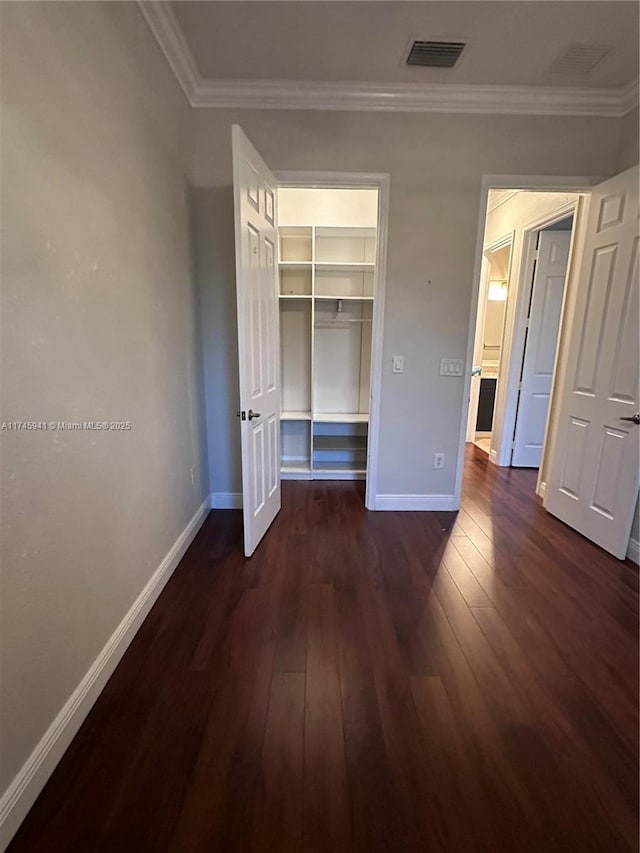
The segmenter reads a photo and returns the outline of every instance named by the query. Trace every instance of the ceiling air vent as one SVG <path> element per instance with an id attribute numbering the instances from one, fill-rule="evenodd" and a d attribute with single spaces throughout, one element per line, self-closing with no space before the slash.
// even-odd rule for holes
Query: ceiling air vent
<path id="1" fill-rule="evenodd" d="M 410 50 L 407 59 L 407 65 L 427 67 L 450 68 L 454 67 L 466 45 L 460 42 L 415 41 Z"/>
<path id="2" fill-rule="evenodd" d="M 559 56 L 555 60 L 548 69 L 548 73 L 576 77 L 583 77 L 587 75 L 617 46 L 613 43 L 571 43 L 565 51 Z"/>

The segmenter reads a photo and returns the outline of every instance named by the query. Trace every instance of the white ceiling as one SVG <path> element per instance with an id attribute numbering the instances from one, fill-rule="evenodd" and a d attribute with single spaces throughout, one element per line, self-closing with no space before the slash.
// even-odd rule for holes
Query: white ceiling
<path id="1" fill-rule="evenodd" d="M 240 0 L 232 2 L 179 0 L 170 4 L 201 77 L 206 80 L 341 81 L 363 83 L 438 83 L 606 88 L 624 86 L 638 77 L 638 6 L 636 2 L 561 0 L 508 0 L 504 2 L 453 0 L 446 2 L 372 2 L 368 0 L 329 2 L 283 2 Z M 462 40 L 468 44 L 457 66 L 451 70 L 407 67 L 403 61 L 411 40 Z M 614 44 L 614 49 L 587 75 L 549 73 L 549 66 L 573 43 Z"/>

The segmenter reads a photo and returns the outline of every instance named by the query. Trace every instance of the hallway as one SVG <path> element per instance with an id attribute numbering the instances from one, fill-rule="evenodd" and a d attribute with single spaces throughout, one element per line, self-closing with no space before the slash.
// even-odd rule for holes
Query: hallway
<path id="1" fill-rule="evenodd" d="M 459 514 L 365 512 L 360 483 L 283 482 L 283 509 L 252 560 L 242 558 L 240 512 L 212 512 L 9 849 L 17 851 L 133 851 L 305 853 L 401 853 L 631 851 L 637 850 L 638 571 L 631 562 L 619 563 L 545 513 L 534 496 L 536 471 L 494 468 L 482 451 L 468 444 L 462 509 Z"/>

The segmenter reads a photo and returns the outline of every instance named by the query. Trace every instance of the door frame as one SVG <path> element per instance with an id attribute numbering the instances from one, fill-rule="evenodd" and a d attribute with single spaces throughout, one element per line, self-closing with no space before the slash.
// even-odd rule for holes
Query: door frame
<path id="1" fill-rule="evenodd" d="M 383 349 L 389 210 L 390 177 L 389 173 L 375 173 L 282 170 L 273 172 L 279 187 L 306 187 L 344 189 L 361 189 L 366 188 L 378 190 L 378 210 L 376 264 L 374 279 L 374 290 L 371 356 L 369 421 L 368 427 L 365 505 L 368 510 L 374 510 L 377 491 L 377 483 L 381 390 L 382 383 Z"/>
<path id="2" fill-rule="evenodd" d="M 474 354 L 475 329 L 480 291 L 482 260 L 484 249 L 484 237 L 488 203 L 488 194 L 490 189 L 508 189 L 547 192 L 569 192 L 588 196 L 593 186 L 606 179 L 601 176 L 563 176 L 502 174 L 504 175 L 483 175 L 481 183 L 471 299 L 469 316 L 464 378 L 460 413 L 458 451 L 454 492 L 454 506 L 460 507 L 463 477 L 473 354 Z M 572 248 L 578 244 L 576 237 L 578 226 L 584 221 L 585 204 L 579 204 L 574 218 L 574 238 L 572 242 Z M 551 420 L 551 412 L 554 403 L 553 394 L 557 386 L 558 362 L 556 366 L 547 430 Z M 571 312 L 567 312 L 566 321 L 565 331 L 570 330 L 573 317 Z M 565 306 L 570 305 L 567 301 L 570 281 L 568 276 L 565 292 Z M 505 324 L 505 335 L 509 321 L 508 315 Z"/>
<path id="3" fill-rule="evenodd" d="M 481 265 L 481 273 L 475 329 L 474 344 L 472 355 L 472 361 L 474 360 L 478 334 L 484 334 L 484 328 L 486 316 L 486 305 L 490 276 L 490 266 L 491 262 L 488 255 L 508 246 L 510 250 L 507 281 L 511 281 L 514 240 L 516 235 L 513 230 L 483 246 L 483 257 Z M 478 395 L 473 395 L 470 388 L 469 409 L 467 417 L 467 440 L 472 442 L 475 435 L 470 439 L 471 432 L 475 433 L 475 425 L 477 418 L 477 412 L 479 404 L 479 385 L 478 388 Z M 505 305 L 505 313 L 501 335 L 503 339 L 506 322 L 506 307 L 508 303 L 509 293 Z M 474 411 L 473 426 L 471 422 L 471 415 L 472 407 Z M 493 437 L 489 454 L 490 458 L 493 445 Z M 502 346 L 501 353 L 500 364 L 502 364 Z"/>

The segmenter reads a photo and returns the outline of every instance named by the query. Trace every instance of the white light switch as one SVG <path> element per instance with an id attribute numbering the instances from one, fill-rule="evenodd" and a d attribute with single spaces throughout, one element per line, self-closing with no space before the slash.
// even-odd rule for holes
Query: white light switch
<path id="1" fill-rule="evenodd" d="M 392 373 L 403 373 L 404 369 L 404 356 L 398 355 L 393 356 L 392 363 Z"/>
<path id="2" fill-rule="evenodd" d="M 440 376 L 459 377 L 464 376 L 464 359 L 450 358 L 442 358 L 440 362 Z"/>

